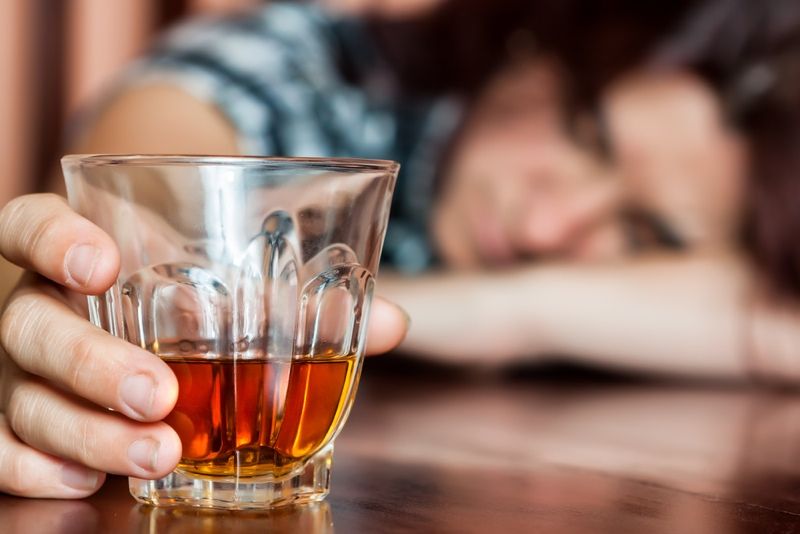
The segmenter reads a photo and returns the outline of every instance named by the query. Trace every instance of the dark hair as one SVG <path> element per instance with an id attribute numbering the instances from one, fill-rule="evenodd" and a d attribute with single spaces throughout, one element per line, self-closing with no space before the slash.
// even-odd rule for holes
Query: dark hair
<path id="1" fill-rule="evenodd" d="M 403 87 L 412 92 L 474 92 L 508 59 L 509 43 L 521 32 L 532 37 L 537 51 L 556 55 L 572 75 L 576 104 L 589 105 L 611 79 L 645 60 L 696 70 L 721 94 L 731 118 L 750 141 L 751 163 L 743 237 L 753 258 L 775 289 L 800 297 L 800 0 L 683 0 L 645 2 L 637 0 L 449 0 L 424 17 L 402 21 L 371 21 L 371 28 Z"/>
<path id="2" fill-rule="evenodd" d="M 751 157 L 746 214 L 743 231 L 745 242 L 756 263 L 767 276 L 774 289 L 800 297 L 800 3 L 796 0 L 709 0 L 687 20 L 687 24 L 662 49 L 659 60 L 667 63 L 689 65 L 706 77 L 722 96 L 731 118 L 748 139 Z"/>
<path id="3" fill-rule="evenodd" d="M 586 99 L 618 73 L 642 61 L 656 43 L 676 25 L 687 7 L 697 0 L 646 1 L 638 0 L 448 0 L 423 16 L 404 20 L 370 20 L 370 29 L 404 89 L 417 93 L 459 92 L 468 94 L 478 90 L 497 69 L 507 62 L 515 44 L 533 48 L 538 52 L 552 53 L 562 60 Z"/>
<path id="4" fill-rule="evenodd" d="M 794 102 L 788 105 L 770 95 L 749 117 L 747 127 L 751 142 L 753 165 L 750 196 L 745 239 L 757 262 L 769 276 L 774 289 L 790 291 L 794 296 L 800 296 L 800 87 L 795 87 Z"/>

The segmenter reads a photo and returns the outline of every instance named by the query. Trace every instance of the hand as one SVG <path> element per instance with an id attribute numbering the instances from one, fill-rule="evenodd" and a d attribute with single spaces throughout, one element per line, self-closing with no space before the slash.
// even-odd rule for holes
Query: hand
<path id="1" fill-rule="evenodd" d="M 632 74 L 618 81 L 607 90 L 602 101 L 603 110 L 615 160 L 624 179 L 630 202 L 639 209 L 653 214 L 691 247 L 717 248 L 738 242 L 743 207 L 746 161 L 746 152 L 742 138 L 726 123 L 721 103 L 711 88 L 699 79 L 687 73 L 658 72 Z"/>
<path id="2" fill-rule="evenodd" d="M 180 441 L 174 430 L 161 421 L 171 410 L 177 398 L 177 381 L 167 365 L 156 356 L 99 329 L 86 320 L 84 296 L 104 293 L 114 282 L 119 270 L 119 252 L 109 236 L 74 212 L 57 195 L 43 194 L 18 197 L 0 212 L 0 254 L 28 271 L 8 300 L 0 320 L 0 476 L 0 491 L 29 497 L 82 498 L 99 489 L 107 472 L 151 479 L 163 477 L 175 468 L 181 453 Z M 408 325 L 403 311 L 388 302 L 376 298 L 371 318 L 368 354 L 388 351 L 400 342 Z"/>

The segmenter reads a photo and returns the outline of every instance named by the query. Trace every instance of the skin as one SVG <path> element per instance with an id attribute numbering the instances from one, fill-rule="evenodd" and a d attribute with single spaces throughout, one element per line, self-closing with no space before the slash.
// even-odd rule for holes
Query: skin
<path id="1" fill-rule="evenodd" d="M 743 380 L 750 372 L 742 341 L 746 318 L 744 305 L 751 277 L 736 256 L 658 256 L 600 264 L 552 263 L 518 267 L 500 272 L 433 273 L 419 279 L 384 279 L 383 290 L 409 311 L 415 326 L 401 347 L 441 361 L 487 367 L 555 358 L 621 370 L 694 379 Z"/>
<path id="2" fill-rule="evenodd" d="M 520 86 L 528 86 L 523 92 L 551 103 L 536 110 L 519 108 L 502 120 L 467 127 L 465 146 L 459 148 L 433 226 L 434 235 L 450 269 L 417 278 L 384 278 L 384 290 L 410 313 L 416 324 L 401 348 L 446 362 L 489 366 L 556 358 L 636 372 L 696 379 L 741 381 L 755 376 L 795 384 L 800 377 L 791 346 L 800 343 L 800 307 L 796 301 L 770 294 L 736 243 L 747 154 L 743 140 L 725 124 L 718 100 L 709 88 L 688 73 L 636 73 L 621 80 L 608 90 L 603 105 L 613 151 L 613 169 L 606 175 L 599 164 L 584 164 L 583 171 L 570 174 L 558 170 L 578 167 L 595 157 L 588 151 L 565 141 L 551 110 L 559 103 L 542 79 L 541 65 L 534 65 L 519 78 L 497 80 L 478 103 L 476 114 L 491 113 L 497 93 L 512 94 Z M 642 251 L 634 255 L 617 246 L 595 248 L 592 254 L 581 253 L 581 236 L 614 236 L 614 208 L 622 203 L 652 212 L 679 234 L 687 245 L 681 252 Z M 590 199 L 598 186 L 618 181 L 625 195 L 603 194 Z M 540 195 L 536 185 L 543 176 L 560 195 Z M 545 160 L 551 173 L 524 172 L 542 166 Z M 547 261 L 517 262 L 528 254 Z M 522 231 L 539 239 L 519 238 Z M 478 212 L 478 224 L 469 223 Z"/>
<path id="3" fill-rule="evenodd" d="M 700 80 L 687 72 L 641 72 L 625 76 L 608 89 L 602 102 L 617 166 L 630 202 L 643 209 L 658 214 L 686 242 L 694 248 L 729 248 L 735 245 L 745 180 L 743 172 L 747 165 L 746 144 L 739 134 L 725 124 L 724 114 L 718 99 L 711 89 Z"/>
<path id="4" fill-rule="evenodd" d="M 481 227 L 443 221 L 437 237 L 454 269 L 411 280 L 381 276 L 381 291 L 410 311 L 416 325 L 401 348 L 440 361 L 488 366 L 538 359 L 548 355 L 635 371 L 714 380 L 743 380 L 756 372 L 794 382 L 800 378 L 793 352 L 800 342 L 798 306 L 761 295 L 758 277 L 728 238 L 735 216 L 741 154 L 731 133 L 721 122 L 715 100 L 693 78 L 673 79 L 671 91 L 646 105 L 668 119 L 689 96 L 704 116 L 692 129 L 708 150 L 695 151 L 696 142 L 682 143 L 672 128 L 658 128 L 660 120 L 649 123 L 650 137 L 635 133 L 637 113 L 627 113 L 649 91 L 647 78 L 621 84 L 608 105 L 618 164 L 610 170 L 548 122 L 546 106 L 529 113 L 512 112 L 498 124 L 477 124 L 468 137 L 440 207 L 458 220 L 476 204 L 462 204 L 461 181 L 474 193 L 492 182 L 521 192 L 533 185 L 533 195 L 500 195 L 484 217 L 498 228 L 496 243 L 470 234 Z M 20 197 L 0 212 L 0 253 L 28 271 L 0 317 L 0 342 L 5 350 L 0 367 L 0 490 L 27 496 L 71 498 L 88 495 L 99 487 L 106 471 L 155 479 L 174 468 L 180 452 L 176 434 L 159 420 L 171 409 L 176 393 L 175 379 L 159 359 L 95 329 L 76 311 L 76 295 L 101 293 L 113 282 L 119 255 L 107 236 L 73 213 L 54 195 Z M 214 109 L 173 88 L 145 86 L 121 96 L 101 115 L 72 151 L 111 152 L 235 153 L 236 141 L 233 130 Z M 683 253 L 627 255 L 613 239 L 588 236 L 617 236 L 616 206 L 631 199 L 607 191 L 595 196 L 598 184 L 660 184 L 667 179 L 680 179 L 715 215 L 707 219 L 694 213 L 681 225 L 683 211 L 667 200 L 657 210 L 675 228 L 700 230 L 686 233 L 691 246 Z M 379 299 L 370 322 L 369 353 L 387 351 L 401 341 L 406 325 L 402 311 Z M 123 396 L 127 376 L 152 378 L 154 390 L 134 401 Z M 542 231 L 526 202 L 548 212 L 545 222 L 562 229 L 544 240 L 517 231 L 530 226 L 534 235 Z M 703 183 L 710 169 L 729 169 L 713 179 L 733 193 L 714 199 Z M 537 168 L 553 169 L 528 182 L 526 152 Z M 507 165 L 499 181 L 470 178 Z M 596 239 L 605 245 L 588 255 L 582 243 Z M 535 131 L 539 139 L 549 150 L 537 150 L 529 135 Z M 466 253 L 445 251 L 449 237 Z M 76 252 L 78 245 L 92 245 L 99 253 Z M 532 254 L 549 260 L 535 263 L 522 261 Z M 623 140 L 650 140 L 632 148 Z M 534 222 L 518 224 L 508 213 Z M 645 186 L 633 198 L 647 198 Z M 81 268 L 74 258 L 90 258 Z M 159 444 L 155 458 L 147 447 Z"/>
<path id="5" fill-rule="evenodd" d="M 111 239 L 91 223 L 74 213 L 60 196 L 50 193 L 22 196 L 8 203 L 0 212 L 0 255 L 26 272 L 5 304 L 0 323 L 0 491 L 27 497 L 80 498 L 95 492 L 103 483 L 106 472 L 152 479 L 167 475 L 177 464 L 181 451 L 179 437 L 162 419 L 171 411 L 177 396 L 176 378 L 160 358 L 108 334 L 87 322 L 81 296 L 101 294 L 113 284 L 119 268 L 119 253 Z M 147 87 L 128 91 L 104 110 L 71 152 L 185 153 L 237 154 L 236 138 L 232 129 L 214 109 L 173 88 Z M 388 351 L 399 343 L 407 329 L 407 318 L 402 309 L 379 297 L 373 306 L 369 327 L 367 353 L 372 354 Z"/>
<path id="6" fill-rule="evenodd" d="M 545 257 L 578 260 L 616 257 L 624 252 L 625 244 L 617 214 L 623 191 L 615 170 L 589 149 L 578 144 L 566 129 L 562 108 L 565 89 L 555 62 L 546 58 L 515 62 L 489 84 L 475 105 L 460 137 L 444 180 L 445 186 L 433 217 L 432 232 L 442 255 L 450 268 L 467 269 L 501 267 L 534 257 Z"/>

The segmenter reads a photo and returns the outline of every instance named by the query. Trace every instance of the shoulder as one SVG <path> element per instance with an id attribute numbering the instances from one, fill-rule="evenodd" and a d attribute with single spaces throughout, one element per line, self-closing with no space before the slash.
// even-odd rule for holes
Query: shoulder
<path id="1" fill-rule="evenodd" d="M 137 85 L 166 84 L 179 87 L 199 100 L 212 103 L 238 131 L 242 151 L 249 153 L 288 155 L 298 153 L 321 155 L 331 152 L 352 127 L 354 117 L 363 118 L 365 97 L 361 88 L 352 86 L 340 70 L 354 52 L 353 42 L 366 38 L 357 25 L 344 23 L 312 5 L 274 3 L 266 7 L 230 18 L 194 20 L 175 28 L 160 39 L 150 53 L 129 70 L 121 85 L 128 89 Z"/>
<path id="2" fill-rule="evenodd" d="M 318 76 L 338 77 L 334 63 L 339 50 L 337 49 L 336 22 L 323 11 L 312 6 L 276 3 L 260 9 L 225 19 L 198 19 L 177 27 L 160 39 L 145 61 L 152 64 L 192 64 L 202 68 L 221 70 L 221 74 L 236 78 L 246 78 L 255 83 L 266 80 L 285 79 L 288 74 L 310 76 L 313 72 Z"/>

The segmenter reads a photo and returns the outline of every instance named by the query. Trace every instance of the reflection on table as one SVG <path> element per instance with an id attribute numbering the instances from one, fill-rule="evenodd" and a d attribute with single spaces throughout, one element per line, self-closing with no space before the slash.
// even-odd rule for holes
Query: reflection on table
<path id="1" fill-rule="evenodd" d="M 225 532 L 230 534 L 250 531 L 331 533 L 368 532 L 698 532 L 781 532 L 795 524 L 800 506 L 800 396 L 784 392 L 630 381 L 568 370 L 495 374 L 436 368 L 399 359 L 369 360 L 352 417 L 337 442 L 331 497 L 326 504 L 260 513 L 218 513 L 209 511 L 156 509 L 139 506 L 128 496 L 125 479 L 114 476 L 98 494 L 84 501 L 37 501 L 0 497 L 0 524 L 3 532 Z"/>

